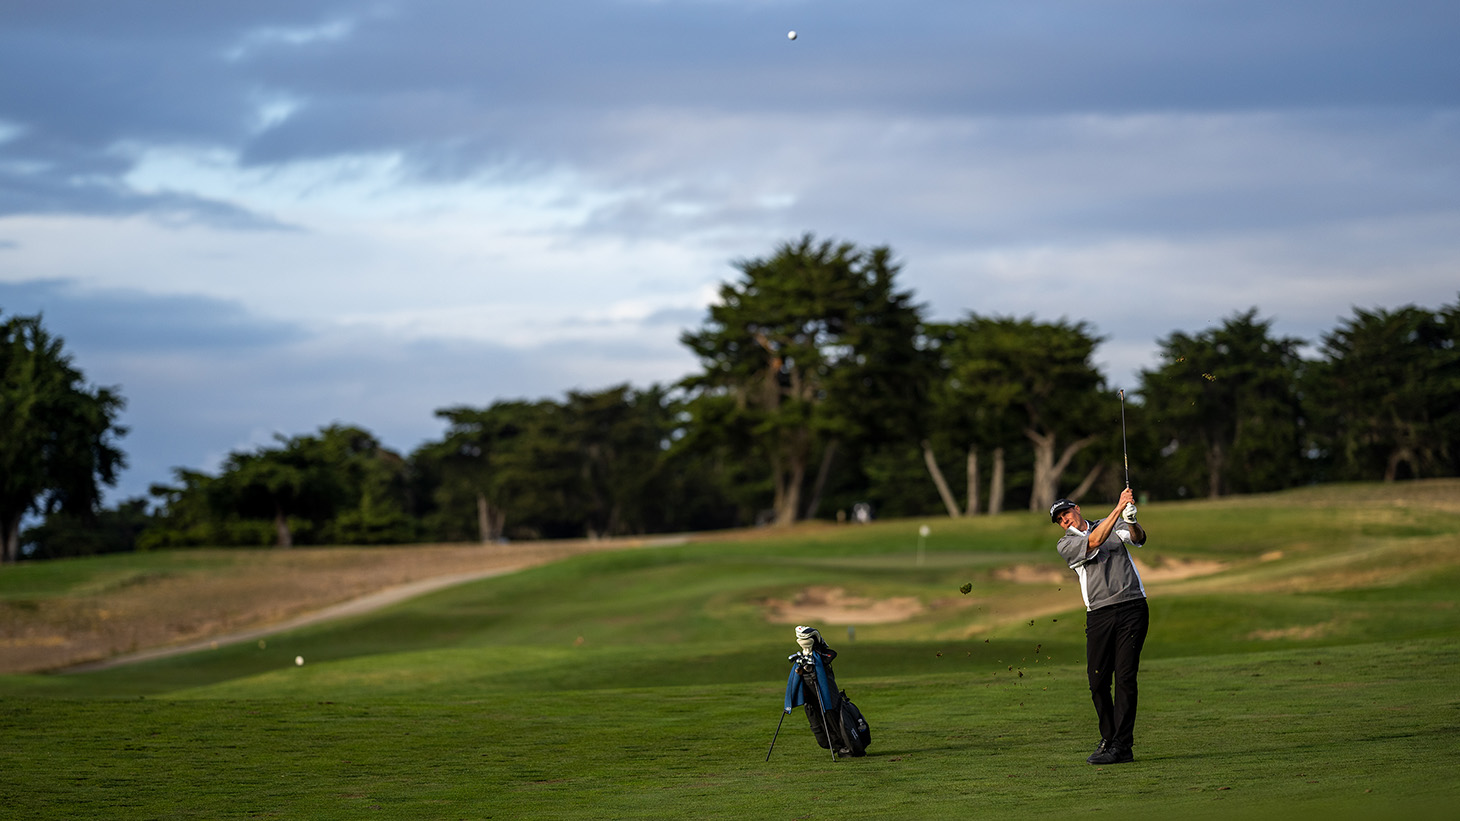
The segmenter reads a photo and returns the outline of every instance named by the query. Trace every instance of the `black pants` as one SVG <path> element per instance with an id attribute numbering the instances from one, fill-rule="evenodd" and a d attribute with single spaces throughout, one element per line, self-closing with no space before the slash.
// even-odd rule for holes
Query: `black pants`
<path id="1" fill-rule="evenodd" d="M 1087 673 L 1102 739 L 1127 749 L 1132 746 L 1137 707 L 1139 659 L 1149 627 L 1149 612 L 1146 600 L 1142 598 L 1105 607 L 1087 613 Z"/>

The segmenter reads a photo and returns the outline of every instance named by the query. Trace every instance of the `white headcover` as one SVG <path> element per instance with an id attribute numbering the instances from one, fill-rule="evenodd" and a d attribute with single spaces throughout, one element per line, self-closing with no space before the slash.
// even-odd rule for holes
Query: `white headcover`
<path id="1" fill-rule="evenodd" d="M 815 628 L 808 626 L 797 626 L 795 629 L 796 641 L 802 648 L 802 652 L 808 654 L 813 652 L 815 644 L 820 638 L 819 632 Z"/>

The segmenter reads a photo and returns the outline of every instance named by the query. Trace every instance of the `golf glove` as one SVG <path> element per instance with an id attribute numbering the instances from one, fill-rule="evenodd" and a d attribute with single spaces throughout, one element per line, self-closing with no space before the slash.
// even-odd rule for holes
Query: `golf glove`
<path id="1" fill-rule="evenodd" d="M 1123 510 L 1121 516 L 1124 521 L 1131 524 L 1137 523 L 1136 522 L 1137 507 L 1133 504 L 1127 504 Z"/>

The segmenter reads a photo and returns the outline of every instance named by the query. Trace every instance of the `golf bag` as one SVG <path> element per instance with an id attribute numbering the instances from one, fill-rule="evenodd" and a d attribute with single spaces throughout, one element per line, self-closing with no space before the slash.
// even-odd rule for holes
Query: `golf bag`
<path id="1" fill-rule="evenodd" d="M 859 709 L 837 686 L 830 663 L 837 655 L 813 628 L 797 627 L 798 640 L 805 646 L 810 645 L 810 650 L 792 654 L 788 659 L 792 665 L 785 696 L 783 714 L 790 713 L 797 706 L 803 707 L 813 734 L 819 746 L 832 751 L 834 758 L 845 755 L 862 757 L 871 741 L 870 728 Z"/>

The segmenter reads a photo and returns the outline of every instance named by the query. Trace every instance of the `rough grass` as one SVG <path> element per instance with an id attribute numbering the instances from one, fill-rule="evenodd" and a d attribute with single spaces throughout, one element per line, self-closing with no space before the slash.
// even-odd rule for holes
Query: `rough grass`
<path id="1" fill-rule="evenodd" d="M 1188 817 L 1450 817 L 1460 792 L 1451 773 L 1460 754 L 1460 527 L 1450 507 L 1460 483 L 1420 483 L 1410 498 L 1388 487 L 1318 488 L 1266 497 L 1143 507 L 1152 558 L 1220 560 L 1220 573 L 1151 584 L 1152 627 L 1144 668 L 1136 764 L 1095 769 L 1083 762 L 1097 738 L 1082 671 L 1083 622 L 1073 577 L 1020 576 L 1001 569 L 1055 563 L 1050 526 L 1031 514 L 968 522 L 933 521 L 922 564 L 916 561 L 916 520 L 586 555 L 438 592 L 382 611 L 199 653 L 85 674 L 0 676 L 0 805 L 16 818 L 208 818 L 667 818 Z M 777 721 L 791 643 L 789 626 L 766 621 L 766 600 L 829 584 L 869 599 L 915 596 L 926 606 L 920 616 L 895 624 L 819 626 L 840 652 L 837 676 L 874 727 L 868 758 L 835 762 L 812 741 L 800 713 L 787 717 L 770 763 L 763 760 Z M 77 565 L 33 598 L 86 598 L 107 574 L 155 572 L 154 556 Z M 24 600 L 7 568 L 0 572 L 0 596 Z"/>

